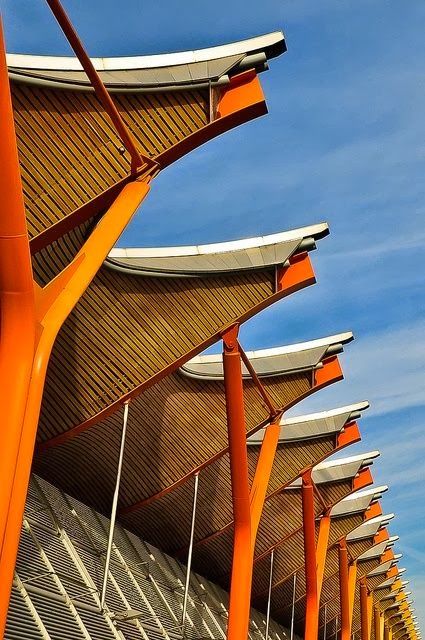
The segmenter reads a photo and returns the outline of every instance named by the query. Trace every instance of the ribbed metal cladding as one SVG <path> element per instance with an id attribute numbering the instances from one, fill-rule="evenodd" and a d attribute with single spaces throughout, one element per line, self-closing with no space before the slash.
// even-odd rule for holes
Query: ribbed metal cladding
<path id="1" fill-rule="evenodd" d="M 12 590 L 9 614 L 6 627 L 5 637 L 9 640 L 42 640 L 43 637 L 26 603 L 24 598 L 15 586 Z"/>
<path id="2" fill-rule="evenodd" d="M 5 640 L 181 640 L 180 626 L 186 568 L 182 563 L 144 542 L 134 534 L 116 525 L 113 552 L 108 576 L 105 611 L 101 611 L 99 605 L 99 592 L 102 585 L 109 520 L 81 502 L 64 494 L 44 480 L 33 477 L 31 481 L 6 631 Z M 196 574 L 191 572 L 185 637 L 191 640 L 225 640 L 229 597 L 226 591 Z M 265 622 L 263 614 L 252 608 L 249 635 L 250 640 L 265 640 Z M 269 640 L 284 640 L 287 632 L 272 619 L 270 626 Z"/>

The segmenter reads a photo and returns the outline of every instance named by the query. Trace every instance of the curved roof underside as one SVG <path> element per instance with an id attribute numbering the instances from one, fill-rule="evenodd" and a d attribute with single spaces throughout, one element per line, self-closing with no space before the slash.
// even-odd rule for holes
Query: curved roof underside
<path id="1" fill-rule="evenodd" d="M 267 61 L 286 51 L 285 39 L 282 32 L 278 31 L 225 45 L 184 52 L 144 56 L 101 58 L 92 58 L 93 63 L 101 78 L 110 91 L 119 91 L 164 90 L 199 87 L 228 82 L 230 77 L 248 68 L 255 68 L 258 72 L 267 69 Z M 15 54 L 7 54 L 7 62 L 11 78 L 16 81 L 67 89 L 91 90 L 90 84 L 78 60 L 72 57 L 42 56 Z"/>

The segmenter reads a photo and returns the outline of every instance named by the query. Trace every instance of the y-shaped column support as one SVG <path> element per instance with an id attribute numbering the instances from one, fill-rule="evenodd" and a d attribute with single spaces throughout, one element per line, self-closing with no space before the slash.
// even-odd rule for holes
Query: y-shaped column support
<path id="1" fill-rule="evenodd" d="M 2 413 L 0 443 L 0 637 L 3 637 L 16 558 L 46 372 L 51 350 L 60 327 L 92 280 L 109 252 L 148 192 L 150 176 L 126 184 L 71 263 L 43 289 L 33 279 L 16 141 L 3 38 L 0 32 L 0 164 L 2 168 L 0 175 L 0 307 L 1 311 L 0 368 L 0 385 Z"/>
<path id="2" fill-rule="evenodd" d="M 228 640 L 245 640 L 248 636 L 254 549 L 256 537 L 280 432 L 279 415 L 266 429 L 251 489 L 249 483 L 247 448 L 243 390 L 241 350 L 237 341 L 238 327 L 234 326 L 223 335 L 223 360 L 230 461 L 234 522 L 234 541 L 230 596 L 228 629 L 227 634 Z"/>

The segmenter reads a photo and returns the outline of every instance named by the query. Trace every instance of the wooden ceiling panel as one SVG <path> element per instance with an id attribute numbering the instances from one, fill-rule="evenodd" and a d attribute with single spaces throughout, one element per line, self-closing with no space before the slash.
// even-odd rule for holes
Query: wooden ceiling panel
<path id="1" fill-rule="evenodd" d="M 93 93 L 45 88 L 12 83 L 12 97 L 29 233 L 32 238 L 56 223 L 124 178 L 129 173 L 129 157 L 106 113 Z M 209 118 L 209 97 L 207 91 L 183 91 L 171 96 L 166 93 L 148 94 L 115 94 L 114 100 L 126 125 L 131 132 L 138 148 L 145 156 L 153 158 L 206 125 Z"/>
<path id="2" fill-rule="evenodd" d="M 274 269 L 206 278 L 161 278 L 124 275 L 106 268 L 102 268 L 59 332 L 50 360 L 39 426 L 38 441 L 42 442 L 60 434 L 91 418 L 142 384 L 151 383 L 154 376 L 161 374 L 180 358 L 189 357 L 193 349 L 199 348 L 220 330 L 229 324 L 254 313 L 258 307 L 273 301 L 274 285 Z"/>

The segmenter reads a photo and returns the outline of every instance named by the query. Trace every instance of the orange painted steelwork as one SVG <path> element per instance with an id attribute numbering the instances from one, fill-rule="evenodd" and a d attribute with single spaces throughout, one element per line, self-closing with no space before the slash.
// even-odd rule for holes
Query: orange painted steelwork
<path id="1" fill-rule="evenodd" d="M 258 529 L 267 491 L 268 482 L 270 477 L 275 456 L 280 434 L 280 428 L 279 419 L 275 419 L 266 429 L 260 452 L 250 492 L 251 518 L 252 518 L 251 525 L 252 529 L 251 534 L 254 545 Z"/>
<path id="2" fill-rule="evenodd" d="M 238 328 L 234 327 L 223 335 L 223 360 L 230 461 L 234 523 L 234 544 L 229 605 L 229 615 L 227 635 L 229 640 L 245 640 L 248 636 L 251 589 L 252 573 L 252 565 L 249 560 L 252 554 L 251 541 L 251 522 L 250 499 L 243 388 L 241 360 L 237 339 Z"/>
<path id="3" fill-rule="evenodd" d="M 0 559 L 0 581 L 2 588 L 0 595 L 0 622 L 4 625 L 7 613 L 9 592 L 12 581 L 31 466 L 44 382 L 51 350 L 58 331 L 69 314 L 97 272 L 106 256 L 148 192 L 150 186 L 145 182 L 135 182 L 127 184 L 69 266 L 43 289 L 35 285 L 36 312 L 33 325 L 36 336 L 35 350 L 29 358 L 31 365 L 31 378 L 27 388 L 27 399 L 24 403 L 25 413 L 21 422 L 21 434 L 17 441 L 18 451 L 15 457 L 11 490 L 9 482 L 9 505 L 5 512 L 7 517 Z M 15 334 L 15 340 L 19 341 L 22 337 Z M 18 423 L 14 424 L 16 434 Z"/>
<path id="4" fill-rule="evenodd" d="M 374 608 L 374 630 L 375 640 L 383 640 L 382 637 L 382 622 L 379 607 L 375 605 Z"/>
<path id="5" fill-rule="evenodd" d="M 318 637 L 318 612 L 319 608 L 318 604 L 317 581 L 315 529 L 314 494 L 313 485 L 311 477 L 311 470 L 302 476 L 302 500 L 303 522 L 304 553 L 304 557 L 306 584 L 306 606 L 305 629 L 304 636 L 305 640 L 311 640 Z"/>
<path id="6" fill-rule="evenodd" d="M 62 324 L 95 275 L 110 250 L 149 190 L 148 180 L 130 183 L 125 186 L 71 263 L 43 289 L 33 281 L 13 118 L 3 36 L 0 35 L 0 157 L 2 168 L 0 179 L 1 206 L 0 211 L 0 298 L 1 306 L 0 379 L 3 426 L 0 443 L 2 456 L 0 470 L 0 638 L 3 636 L 29 478 L 46 371 L 53 343 Z"/>
<path id="7" fill-rule="evenodd" d="M 366 580 L 362 579 L 360 582 L 360 607 L 361 629 L 361 640 L 370 640 L 370 632 L 369 617 L 368 592 Z"/>
<path id="8" fill-rule="evenodd" d="M 35 302 L 33 281 L 20 172 L 6 62 L 2 27 L 0 23 L 0 228 L 0 302 L 1 324 L 0 359 L 0 382 L 2 419 L 1 434 L 0 497 L 0 548 L 2 547 L 15 465 L 19 446 L 21 426 L 24 419 L 27 391 L 30 381 L 35 341 Z"/>
<path id="9" fill-rule="evenodd" d="M 330 514 L 325 512 L 320 521 L 318 538 L 316 546 L 315 521 L 314 494 L 314 486 L 310 470 L 302 475 L 302 502 L 304 549 L 304 556 L 306 583 L 306 606 L 304 639 L 309 640 L 317 637 L 319 626 L 319 606 L 329 537 L 330 525 Z"/>
<path id="10" fill-rule="evenodd" d="M 341 640 L 350 640 L 351 636 L 351 631 L 357 570 L 357 563 L 349 563 L 347 544 L 345 540 L 339 541 L 339 575 L 340 597 Z"/>
<path id="11" fill-rule="evenodd" d="M 255 542 L 280 434 L 280 414 L 271 418 L 271 422 L 266 428 L 251 488 L 249 482 L 242 372 L 242 352 L 237 338 L 239 326 L 235 325 L 223 334 L 223 362 L 230 463 L 234 522 L 234 538 L 227 636 L 229 640 L 240 640 L 248 638 L 252 579 Z M 253 369 L 245 357 L 248 370 Z"/>
<path id="12" fill-rule="evenodd" d="M 318 537 L 316 547 L 317 584 L 318 606 L 320 605 L 320 600 L 323 582 L 327 553 L 331 522 L 331 518 L 329 510 L 321 517 Z"/>

